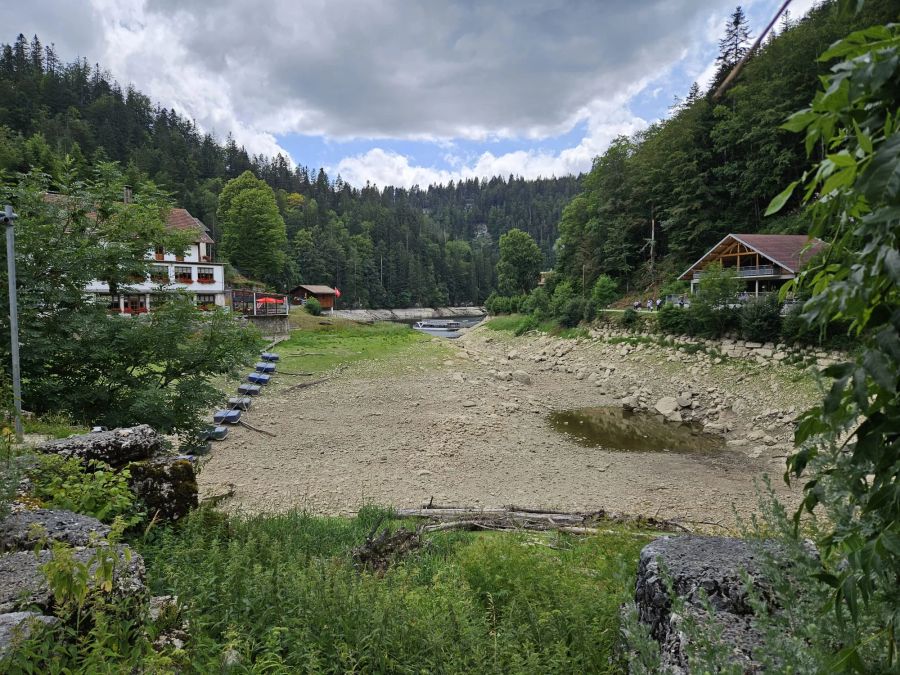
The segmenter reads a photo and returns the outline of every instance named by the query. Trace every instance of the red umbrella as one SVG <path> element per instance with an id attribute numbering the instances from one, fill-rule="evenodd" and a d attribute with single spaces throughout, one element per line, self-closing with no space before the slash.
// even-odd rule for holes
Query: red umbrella
<path id="1" fill-rule="evenodd" d="M 282 304 L 284 299 L 280 299 L 268 297 L 259 298 L 255 301 L 260 304 Z"/>

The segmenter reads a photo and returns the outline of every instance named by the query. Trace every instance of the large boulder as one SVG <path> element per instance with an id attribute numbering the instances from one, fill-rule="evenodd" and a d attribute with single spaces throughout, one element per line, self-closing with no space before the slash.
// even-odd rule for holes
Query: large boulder
<path id="1" fill-rule="evenodd" d="M 148 425 L 140 425 L 134 427 L 77 435 L 63 439 L 45 442 L 37 447 L 38 451 L 49 454 L 55 454 L 68 458 L 76 458 L 85 464 L 92 460 L 99 460 L 113 467 L 121 467 L 133 461 L 149 459 L 164 450 L 164 439 Z"/>
<path id="2" fill-rule="evenodd" d="M 16 552 L 0 555 L 0 613 L 35 610 L 51 611 L 56 604 L 41 567 L 54 559 L 50 550 L 41 550 L 36 554 L 32 552 Z M 114 575 L 112 592 L 116 597 L 141 599 L 146 594 L 144 561 L 141 556 L 123 544 L 116 547 L 118 561 Z M 95 558 L 99 548 L 79 547 L 74 552 L 75 561 L 85 564 L 91 562 L 89 570 L 92 575 L 98 567 Z"/>
<path id="3" fill-rule="evenodd" d="M 146 461 L 132 463 L 129 467 L 130 475 L 130 486 L 135 495 L 148 507 L 148 516 L 174 521 L 188 514 L 190 510 L 198 506 L 198 488 L 194 466 L 190 460 L 181 456 L 162 456 Z"/>
<path id="4" fill-rule="evenodd" d="M 43 538 L 53 541 L 58 541 L 74 546 L 87 546 L 97 539 L 108 535 L 110 528 L 95 518 L 63 510 L 36 509 L 14 512 L 0 523 L 0 552 L 30 550 Z"/>
<path id="5" fill-rule="evenodd" d="M 682 536 L 660 538 L 647 545 L 640 554 L 635 599 L 640 621 L 647 625 L 653 638 L 659 643 L 662 669 L 666 673 L 688 673 L 687 653 L 688 639 L 683 630 L 685 620 L 689 618 L 704 626 L 714 621 L 721 632 L 722 644 L 730 648 L 733 661 L 746 673 L 762 672 L 753 657 L 754 651 L 761 641 L 761 636 L 755 625 L 742 572 L 746 572 L 754 586 L 765 594 L 766 584 L 761 571 L 759 542 L 720 537 Z M 673 603 L 669 593 L 667 578 L 675 594 L 684 602 L 684 612 L 672 612 Z M 704 594 L 714 611 L 712 616 L 706 611 L 703 601 Z"/>
<path id="6" fill-rule="evenodd" d="M 16 644 L 29 638 L 35 630 L 55 625 L 60 621 L 55 617 L 42 615 L 35 612 L 15 612 L 0 614 L 0 659 L 9 650 L 15 648 Z"/>

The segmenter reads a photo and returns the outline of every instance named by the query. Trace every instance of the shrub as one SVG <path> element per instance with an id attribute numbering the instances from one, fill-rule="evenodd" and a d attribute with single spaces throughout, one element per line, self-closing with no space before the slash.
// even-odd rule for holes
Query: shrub
<path id="1" fill-rule="evenodd" d="M 782 321 L 781 314 L 781 304 L 775 294 L 762 299 L 752 300 L 744 305 L 739 311 L 741 337 L 747 340 L 758 342 L 774 341 L 780 334 Z"/>
<path id="2" fill-rule="evenodd" d="M 618 285 L 616 281 L 607 275 L 601 274 L 595 282 L 591 294 L 591 301 L 593 313 L 600 309 L 608 307 L 618 296 Z"/>
<path id="3" fill-rule="evenodd" d="M 640 321 L 640 317 L 638 313 L 632 308 L 627 308 L 624 312 L 622 316 L 621 322 L 623 326 L 630 329 L 636 326 Z"/>
<path id="4" fill-rule="evenodd" d="M 131 473 L 126 469 L 114 472 L 108 464 L 94 460 L 86 470 L 77 459 L 69 459 L 54 455 L 41 455 L 38 460 L 37 465 L 28 471 L 33 495 L 50 508 L 64 509 L 91 516 L 108 523 L 120 515 L 128 526 L 136 524 L 143 518 L 135 503 L 135 497 L 127 484 Z"/>
<path id="5" fill-rule="evenodd" d="M 321 304 L 316 298 L 312 297 L 306 300 L 304 307 L 307 313 L 314 316 L 320 316 L 322 313 L 322 309 Z"/>
<path id="6" fill-rule="evenodd" d="M 575 296 L 567 300 L 557 316 L 558 321 L 563 327 L 572 328 L 578 325 L 585 316 L 590 304 L 580 297 Z"/>
<path id="7" fill-rule="evenodd" d="M 550 300 L 550 295 L 544 287 L 536 287 L 525 299 L 522 303 L 521 307 L 521 311 L 535 316 L 539 320 L 545 319 L 549 317 Z"/>
<path id="8" fill-rule="evenodd" d="M 485 307 L 490 314 L 497 315 L 518 313 L 527 300 L 528 296 L 523 295 L 505 296 L 492 293 L 485 302 Z"/>
<path id="9" fill-rule="evenodd" d="M 565 315 L 568 303 L 575 295 L 574 289 L 572 283 L 567 280 L 557 284 L 554 290 L 550 300 L 549 310 L 552 317 L 558 319 Z"/>
<path id="10" fill-rule="evenodd" d="M 674 335 L 693 335 L 694 329 L 690 308 L 686 309 L 673 305 L 663 305 L 657 316 L 658 326 L 663 333 Z"/>

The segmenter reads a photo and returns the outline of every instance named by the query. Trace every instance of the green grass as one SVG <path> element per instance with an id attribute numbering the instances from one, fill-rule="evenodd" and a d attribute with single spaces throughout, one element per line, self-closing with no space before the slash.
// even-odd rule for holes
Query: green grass
<path id="1" fill-rule="evenodd" d="M 278 368 L 283 371 L 321 373 L 339 366 L 362 360 L 382 360 L 396 356 L 412 346 L 430 341 L 431 337 L 400 324 L 389 323 L 361 324 L 346 322 L 335 322 L 324 325 L 317 323 L 308 323 L 306 328 L 293 331 L 289 340 L 278 344 L 274 350 L 282 356 Z"/>
<path id="2" fill-rule="evenodd" d="M 50 436 L 53 438 L 65 438 L 71 435 L 85 433 L 89 431 L 87 427 L 74 424 L 70 419 L 62 415 L 48 414 L 40 417 L 23 419 L 23 429 L 25 434 L 37 434 Z"/>
<path id="3" fill-rule="evenodd" d="M 247 672 L 543 673 L 562 672 L 622 672 L 617 649 L 620 604 L 632 594 L 636 556 L 648 538 L 626 532 L 579 538 L 557 534 L 443 533 L 427 535 L 428 544 L 389 569 L 383 576 L 355 569 L 349 554 L 382 518 L 393 528 L 387 512 L 365 507 L 355 519 L 315 517 L 301 513 L 231 518 L 205 510 L 194 513 L 179 529 L 158 531 L 143 549 L 154 594 L 178 594 L 193 634 L 181 661 L 186 672 L 218 672 L 225 649 L 236 650 Z"/>

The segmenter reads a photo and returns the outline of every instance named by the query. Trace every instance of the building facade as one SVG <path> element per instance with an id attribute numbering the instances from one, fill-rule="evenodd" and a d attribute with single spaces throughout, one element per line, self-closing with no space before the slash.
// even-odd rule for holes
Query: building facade
<path id="1" fill-rule="evenodd" d="M 224 264 L 213 262 L 213 240 L 204 224 L 184 209 L 172 208 L 167 218 L 167 227 L 174 230 L 196 232 L 196 238 L 184 253 L 177 255 L 159 248 L 154 251 L 148 251 L 147 257 L 152 263 L 147 277 L 119 287 L 119 293 L 111 294 L 108 284 L 100 281 L 92 281 L 85 290 L 96 296 L 99 302 L 105 302 L 111 312 L 129 315 L 147 313 L 167 293 L 180 290 L 192 295 L 198 308 L 203 309 L 226 306 Z"/>
<path id="2" fill-rule="evenodd" d="M 825 248 L 825 243 L 818 239 L 811 238 L 806 235 L 742 234 L 728 234 L 678 278 L 690 282 L 693 294 L 707 266 L 716 262 L 745 282 L 744 292 L 755 296 L 779 290 L 787 281 L 794 279 L 803 265 Z"/>

